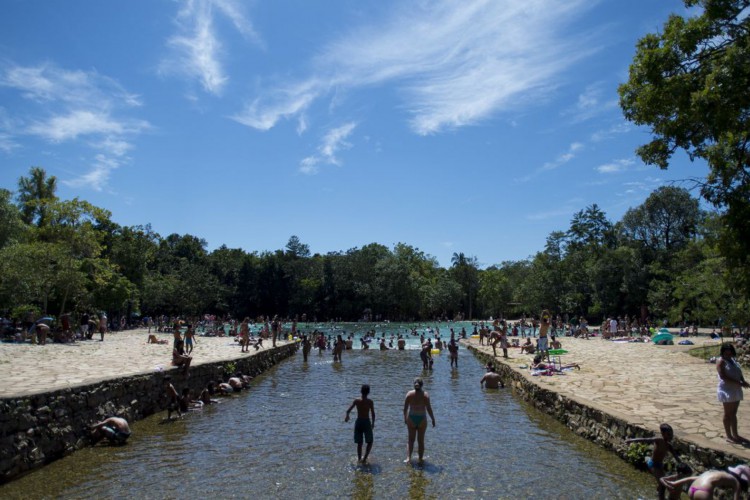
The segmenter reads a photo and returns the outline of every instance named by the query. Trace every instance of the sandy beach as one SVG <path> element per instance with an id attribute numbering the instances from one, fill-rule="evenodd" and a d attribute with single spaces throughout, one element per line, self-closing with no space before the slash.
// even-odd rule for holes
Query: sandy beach
<path id="1" fill-rule="evenodd" d="M 158 338 L 167 340 L 167 344 L 147 344 L 148 333 L 146 329 L 135 329 L 122 332 L 106 334 L 103 343 L 98 340 L 99 334 L 95 335 L 94 340 L 80 341 L 69 344 L 49 343 L 43 346 L 26 343 L 20 344 L 0 343 L 0 398 L 32 394 L 93 383 L 106 379 L 163 370 L 171 366 L 172 334 L 157 334 Z M 256 351 L 252 346 L 250 354 L 241 354 L 239 344 L 230 337 L 198 337 L 192 353 L 194 366 L 206 363 L 225 360 L 229 361 L 251 355 Z M 271 341 L 264 341 L 264 350 L 271 346 Z M 278 341 L 279 345 L 287 342 Z"/>
<path id="2" fill-rule="evenodd" d="M 532 376 L 529 370 L 521 366 L 531 365 L 532 355 L 520 354 L 518 349 L 508 349 L 511 359 L 505 360 L 499 348 L 497 362 L 505 364 L 537 384 L 637 425 L 656 430 L 663 421 L 672 424 L 677 437 L 711 448 L 728 452 L 750 459 L 750 448 L 726 442 L 722 423 L 723 409 L 716 396 L 717 374 L 715 365 L 689 354 L 689 350 L 697 347 L 718 345 L 720 341 L 701 336 L 689 338 L 695 345 L 656 346 L 650 343 L 633 343 L 609 341 L 598 338 L 585 339 L 561 338 L 562 348 L 570 352 L 560 357 L 563 363 L 580 363 L 582 369 L 566 371 L 564 375 L 546 376 Z M 746 401 L 739 406 L 739 433 L 750 438 L 750 405 Z M 488 353 L 492 352 L 491 347 L 480 346 L 477 339 L 469 339 L 471 344 Z"/>

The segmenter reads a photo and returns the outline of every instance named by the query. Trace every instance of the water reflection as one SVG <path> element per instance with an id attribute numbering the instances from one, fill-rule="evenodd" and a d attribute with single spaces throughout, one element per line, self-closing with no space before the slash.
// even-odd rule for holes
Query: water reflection
<path id="1" fill-rule="evenodd" d="M 342 363 L 331 363 L 331 355 L 313 355 L 303 364 L 301 353 L 255 379 L 251 390 L 169 424 L 162 424 L 163 414 L 135 423 L 131 440 L 126 447 L 85 449 L 0 489 L 0 498 L 80 497 L 115 498 L 129 497 L 174 498 L 186 495 L 222 497 L 387 498 L 445 498 L 486 497 L 490 498 L 563 497 L 630 498 L 654 496 L 650 477 L 635 471 L 621 460 L 572 434 L 564 426 L 514 398 L 508 389 L 483 390 L 478 386 L 484 367 L 463 349 L 458 370 L 451 370 L 447 356 L 436 356 L 434 370 L 424 372 L 416 351 L 368 351 L 347 351 Z M 404 465 L 407 431 L 402 419 L 403 400 L 415 376 L 422 376 L 430 394 L 438 426 L 427 429 L 425 466 Z M 369 466 L 357 467 L 352 423 L 343 423 L 344 413 L 363 383 L 369 383 L 378 419 Z"/>

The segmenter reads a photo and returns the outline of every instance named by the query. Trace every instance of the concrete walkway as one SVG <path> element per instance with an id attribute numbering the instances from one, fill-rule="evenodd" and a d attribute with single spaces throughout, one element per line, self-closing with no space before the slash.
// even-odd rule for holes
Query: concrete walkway
<path id="1" fill-rule="evenodd" d="M 532 376 L 529 370 L 519 366 L 531 364 L 532 355 L 520 354 L 518 348 L 509 349 L 510 359 L 502 359 L 502 350 L 498 349 L 497 362 L 506 364 L 537 385 L 564 395 L 581 403 L 596 408 L 634 424 L 657 431 L 660 423 L 667 422 L 674 428 L 676 437 L 706 447 L 730 453 L 750 460 L 750 448 L 725 442 L 722 420 L 723 408 L 716 398 L 717 374 L 715 366 L 687 353 L 692 348 L 720 343 L 703 337 L 691 338 L 695 346 L 659 346 L 643 343 L 623 343 L 603 340 L 599 338 L 583 339 L 561 338 L 562 348 L 570 352 L 562 357 L 562 363 L 580 363 L 581 370 L 566 371 L 564 375 L 544 376 Z M 740 435 L 750 438 L 750 403 L 742 402 L 738 415 Z M 491 347 L 479 345 L 478 339 L 469 339 L 470 344 L 487 353 L 492 353 Z"/>
<path id="2" fill-rule="evenodd" d="M 0 343 L 0 398 L 4 398 L 41 393 L 98 382 L 109 379 L 162 370 L 171 367 L 172 351 L 172 334 L 156 334 L 159 339 L 167 340 L 168 344 L 146 344 L 148 336 L 146 328 L 106 334 L 104 342 L 98 341 L 99 333 L 95 334 L 94 340 L 81 341 L 70 344 L 49 343 L 45 346 L 28 344 Z M 232 338 L 198 337 L 192 353 L 193 359 L 192 366 L 224 360 L 228 361 L 249 356 L 256 352 L 253 346 L 250 354 L 241 354 L 239 345 Z M 268 339 L 261 350 L 270 348 L 271 343 Z M 279 341 L 277 345 L 288 343 Z"/>

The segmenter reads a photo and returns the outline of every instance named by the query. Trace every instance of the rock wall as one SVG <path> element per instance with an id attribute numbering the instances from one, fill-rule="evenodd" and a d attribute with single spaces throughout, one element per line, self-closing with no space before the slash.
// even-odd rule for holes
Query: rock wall
<path id="1" fill-rule="evenodd" d="M 492 361 L 496 366 L 498 371 L 515 393 L 541 411 L 554 417 L 575 433 L 611 451 L 640 468 L 645 468 L 645 463 L 629 451 L 630 446 L 624 444 L 624 439 L 636 437 L 653 437 L 654 430 L 632 424 L 621 418 L 539 386 L 528 380 L 508 366 L 501 363 L 496 363 L 494 358 L 470 345 L 465 346 L 484 364 Z M 673 445 L 682 461 L 691 466 L 698 473 L 708 469 L 717 469 L 745 462 L 738 456 L 703 447 L 676 437 L 673 441 Z"/>
<path id="2" fill-rule="evenodd" d="M 90 425 L 108 416 L 121 416 L 133 422 L 165 409 L 167 401 L 163 386 L 163 378 L 170 374 L 174 386 L 180 391 L 189 386 L 196 396 L 209 382 L 221 378 L 226 371 L 239 372 L 255 376 L 294 354 L 297 349 L 297 342 L 258 352 L 248 357 L 193 366 L 187 379 L 177 368 L 157 372 L 107 380 L 99 383 L 23 397 L 0 399 L 0 484 L 91 444 L 90 435 Z"/>

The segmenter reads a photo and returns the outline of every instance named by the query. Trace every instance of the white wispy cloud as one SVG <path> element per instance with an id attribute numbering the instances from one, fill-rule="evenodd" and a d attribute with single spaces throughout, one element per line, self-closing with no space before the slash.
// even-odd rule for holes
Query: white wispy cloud
<path id="1" fill-rule="evenodd" d="M 279 121 L 305 111 L 312 102 L 336 89 L 357 89 L 395 82 L 405 101 L 404 108 L 411 114 L 410 125 L 415 132 L 423 135 L 477 123 L 528 101 L 541 98 L 557 85 L 561 73 L 593 50 L 584 38 L 588 35 L 564 33 L 569 23 L 593 4 L 584 0 L 549 2 L 545 0 L 467 0 L 460 2 L 445 1 L 399 4 L 385 21 L 359 27 L 323 48 L 318 57 L 311 61 L 312 75 L 300 82 L 274 85 L 288 90 L 268 92 L 253 100 L 234 118 L 240 123 L 266 131 Z"/>
<path id="2" fill-rule="evenodd" d="M 148 123 L 140 120 L 123 120 L 113 119 L 108 113 L 79 109 L 63 114 L 53 116 L 43 122 L 35 122 L 28 127 L 27 132 L 44 138 L 53 142 L 61 142 L 76 139 L 80 136 L 87 135 L 98 135 L 119 136 L 137 133 L 148 128 Z M 104 146 L 113 142 L 102 142 Z"/>
<path id="3" fill-rule="evenodd" d="M 142 104 L 139 96 L 128 92 L 113 79 L 99 74 L 95 71 L 66 70 L 49 63 L 34 66 L 7 65 L 0 76 L 0 85 L 19 90 L 25 98 L 41 103 L 62 103 L 74 107 L 89 106 L 93 103 L 99 103 L 99 109 L 103 108 L 108 109 L 114 105 L 122 107 L 137 107 Z"/>
<path id="4" fill-rule="evenodd" d="M 584 144 L 580 142 L 572 142 L 565 152 L 561 153 L 553 160 L 545 163 L 540 167 L 534 170 L 522 177 L 514 179 L 515 182 L 522 183 L 530 181 L 546 171 L 550 171 L 558 168 L 574 159 L 578 153 L 580 151 L 584 148 Z"/>
<path id="5" fill-rule="evenodd" d="M 608 174 L 617 173 L 625 171 L 635 164 L 635 161 L 631 159 L 617 159 L 610 162 L 596 167 L 596 169 L 599 173 Z"/>
<path id="6" fill-rule="evenodd" d="M 572 142 L 567 151 L 561 154 L 554 160 L 550 162 L 545 163 L 541 168 L 542 172 L 543 171 L 553 170 L 567 163 L 572 160 L 576 156 L 577 152 L 581 150 L 585 146 L 579 142 Z"/>
<path id="7" fill-rule="evenodd" d="M 631 128 L 630 123 L 623 121 L 613 125 L 608 128 L 596 131 L 591 136 L 591 142 L 601 142 L 616 136 L 622 134 L 629 132 Z"/>
<path id="8" fill-rule="evenodd" d="M 0 150 L 5 151 L 3 152 L 9 153 L 21 146 L 15 141 L 11 135 L 4 133 L 0 132 Z"/>
<path id="9" fill-rule="evenodd" d="M 299 171 L 304 174 L 311 175 L 318 173 L 320 164 L 341 165 L 341 162 L 337 155 L 340 150 L 349 149 L 352 145 L 346 141 L 357 126 L 356 122 L 348 122 L 348 123 L 330 130 L 326 133 L 317 149 L 316 153 L 301 160 Z"/>
<path id="10" fill-rule="evenodd" d="M 112 171 L 120 167 L 124 163 L 120 159 L 109 157 L 103 154 L 97 154 L 92 165 L 90 170 L 86 173 L 73 179 L 64 180 L 63 183 L 72 187 L 87 187 L 96 191 L 102 191 L 107 185 Z"/>
<path id="11" fill-rule="evenodd" d="M 224 53 L 217 25 L 217 13 L 222 14 L 240 34 L 260 45 L 262 44 L 250 21 L 243 12 L 241 2 L 233 0 L 188 0 L 183 2 L 176 19 L 177 33 L 168 39 L 168 45 L 172 50 L 171 58 L 162 61 L 161 68 L 164 73 L 181 75 L 199 82 L 204 91 L 216 95 L 220 95 L 229 78 L 226 74 L 222 61 Z"/>
<path id="12" fill-rule="evenodd" d="M 282 118 L 288 118 L 301 115 L 320 94 L 318 82 L 312 80 L 287 87 L 280 87 L 268 94 L 263 103 L 259 97 L 247 105 L 243 111 L 230 117 L 239 123 L 260 130 L 269 130 Z"/>
<path id="13" fill-rule="evenodd" d="M 571 117 L 573 123 L 578 123 L 589 120 L 606 112 L 618 108 L 618 101 L 616 93 L 612 92 L 611 94 L 606 92 L 603 83 L 598 82 L 593 84 L 588 85 L 578 97 L 575 105 L 565 110 L 562 115 Z"/>
<path id="14" fill-rule="evenodd" d="M 130 116 L 131 111 L 142 106 L 140 97 L 127 91 L 116 81 L 95 71 L 67 70 L 50 63 L 33 66 L 25 66 L 7 63 L 0 70 L 0 86 L 14 89 L 31 104 L 19 117 L 8 117 L 6 112 L 1 124 L 12 122 L 14 135 L 7 134 L 7 129 L 0 136 L 0 149 L 7 150 L 3 142 L 15 148 L 24 137 L 35 136 L 54 144 L 79 141 L 94 151 L 88 172 L 72 179 L 61 179 L 64 184 L 80 187 L 84 186 L 97 190 L 104 188 L 111 172 L 129 161 L 127 154 L 133 147 L 132 140 L 152 127 L 147 121 Z"/>

